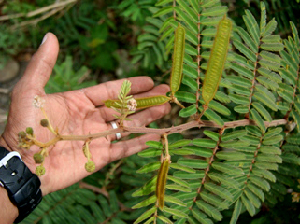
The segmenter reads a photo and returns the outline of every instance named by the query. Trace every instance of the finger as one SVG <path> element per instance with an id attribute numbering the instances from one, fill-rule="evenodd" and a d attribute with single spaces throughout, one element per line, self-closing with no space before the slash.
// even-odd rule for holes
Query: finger
<path id="1" fill-rule="evenodd" d="M 132 115 L 127 118 L 131 119 L 129 120 L 124 121 L 124 126 L 129 127 L 140 127 L 145 126 L 156 120 L 160 119 L 170 112 L 171 107 L 169 103 L 166 104 L 157 106 L 156 106 L 149 108 L 138 113 Z"/>
<path id="2" fill-rule="evenodd" d="M 165 105 L 156 106 L 149 108 L 138 113 L 133 115 L 129 116 L 130 121 L 124 121 L 124 126 L 129 127 L 140 127 L 149 125 L 152 122 L 156 120 L 160 119 L 170 112 L 170 104 L 163 104 Z M 117 139 L 120 140 L 117 138 L 117 134 L 114 134 L 109 136 L 109 141 L 113 141 Z M 114 129 L 111 124 L 112 123 L 108 123 L 107 129 Z M 125 137 L 129 135 L 129 133 L 123 133 L 122 132 L 121 137 Z"/>
<path id="3" fill-rule="evenodd" d="M 148 147 L 145 143 L 148 141 L 159 141 L 160 139 L 160 135 L 156 134 L 146 134 L 129 140 L 117 142 L 118 143 L 111 144 L 109 162 L 121 159 L 132 155 Z"/>
<path id="4" fill-rule="evenodd" d="M 84 92 L 87 98 L 96 106 L 104 105 L 104 102 L 109 99 L 117 99 L 119 93 L 121 89 L 122 84 L 125 79 L 120 80 L 107 82 L 102 84 L 87 88 L 79 91 Z M 148 91 L 153 88 L 154 83 L 153 82 L 151 78 L 147 77 L 134 77 L 126 79 L 132 83 L 131 84 L 131 90 L 130 94 L 135 94 L 141 92 Z"/>
<path id="5" fill-rule="evenodd" d="M 141 93 L 134 95 L 134 98 L 138 98 L 152 96 L 160 95 L 164 95 L 170 90 L 168 85 L 160 85 L 153 88 L 153 89 L 147 92 Z M 107 121 L 110 121 L 115 120 L 115 117 L 112 115 L 115 114 L 117 113 L 112 109 L 105 106 L 99 108 L 100 116 Z"/>
<path id="6" fill-rule="evenodd" d="M 24 74 L 20 81 L 17 85 L 15 89 L 19 92 L 23 92 L 29 90 L 35 90 L 38 94 L 39 92 L 44 93 L 43 89 L 46 84 L 47 83 L 52 72 L 52 70 L 56 62 L 59 50 L 59 44 L 57 39 L 55 35 L 49 33 L 44 36 L 44 41 L 40 46 L 28 65 Z"/>
<path id="7" fill-rule="evenodd" d="M 127 121 L 124 121 L 124 126 L 131 127 L 140 127 L 149 125 L 152 122 L 156 120 L 160 119 L 170 112 L 171 108 L 170 103 L 165 103 L 167 104 L 152 107 L 148 108 L 137 113 L 129 116 L 127 117 L 131 120 Z M 110 139 L 112 141 L 117 139 L 117 135 L 112 135 L 111 134 Z M 124 137 L 130 135 L 127 133 L 122 133 L 121 136 Z M 112 127 L 110 123 L 108 125 L 108 129 L 112 129 Z M 159 85 L 157 88 L 160 89 Z M 164 87 L 162 86 L 162 88 L 166 88 Z"/>

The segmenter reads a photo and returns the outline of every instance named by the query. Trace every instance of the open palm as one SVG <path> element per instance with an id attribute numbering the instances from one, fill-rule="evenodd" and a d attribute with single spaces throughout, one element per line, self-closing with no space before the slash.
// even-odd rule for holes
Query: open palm
<path id="1" fill-rule="evenodd" d="M 58 129 L 58 132 L 63 135 L 85 135 L 91 133 L 96 133 L 106 131 L 112 128 L 109 122 L 114 120 L 114 111 L 103 106 L 103 102 L 108 99 L 113 99 L 117 98 L 118 92 L 121 88 L 122 80 L 109 82 L 81 90 L 46 95 L 44 91 L 44 87 L 50 76 L 58 54 L 59 48 L 57 38 L 52 34 L 47 34 L 47 40 L 40 47 L 28 66 L 22 78 L 15 88 L 12 94 L 12 100 L 6 129 L 3 134 L 3 138 L 7 145 L 13 150 L 19 151 L 22 155 L 22 159 L 30 169 L 34 173 L 36 165 L 33 159 L 33 155 L 41 149 L 33 145 L 30 149 L 21 149 L 17 147 L 18 143 L 18 133 L 25 130 L 27 127 L 31 127 L 35 130 L 36 137 L 39 141 L 46 142 L 55 136 L 46 128 L 42 127 L 39 123 L 41 119 L 45 118 L 40 109 L 33 106 L 33 100 L 35 96 L 39 96 L 46 100 L 44 108 L 50 120 L 52 126 Z M 89 174 L 83 167 L 87 160 L 84 156 L 82 150 L 83 141 L 60 141 L 50 148 L 50 154 L 45 160 L 46 175 L 40 177 L 42 183 L 41 187 L 44 195 L 56 190 L 64 188 L 78 181 Z M 140 151 L 146 147 L 145 142 L 151 140 L 158 140 L 160 136 L 151 134 L 147 134 L 136 138 L 115 143 L 110 143 L 115 139 L 115 135 L 111 135 L 93 140 L 90 146 L 92 158 L 96 165 L 96 170 L 100 169 L 108 163 L 115 160 L 128 156 Z M 150 78 L 144 77 L 129 78 L 132 84 L 132 89 L 131 94 L 139 97 L 153 95 L 164 94 L 169 90 L 167 86 L 163 85 L 153 88 L 153 82 Z M 170 111 L 170 106 L 168 104 L 147 109 L 130 116 L 131 121 L 127 121 L 126 125 L 135 126 L 142 126 L 162 117 Z"/>

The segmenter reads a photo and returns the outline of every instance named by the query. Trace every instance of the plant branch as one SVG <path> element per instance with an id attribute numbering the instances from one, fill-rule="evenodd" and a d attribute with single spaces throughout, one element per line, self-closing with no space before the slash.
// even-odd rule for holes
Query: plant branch
<path id="1" fill-rule="evenodd" d="M 92 185 L 86 183 L 82 181 L 80 181 L 79 184 L 79 188 L 83 189 L 87 189 L 92 190 L 92 191 L 103 195 L 107 198 L 109 197 L 108 193 L 106 189 L 96 187 Z"/>
<path id="2" fill-rule="evenodd" d="M 218 128 L 223 128 L 215 122 L 211 121 L 202 121 L 204 120 L 198 121 L 194 120 L 187 123 L 173 127 L 160 129 L 155 129 L 143 127 L 124 127 L 124 131 L 126 132 L 133 133 L 152 133 L 161 134 L 168 133 L 166 134 L 176 133 L 180 133 L 184 131 L 188 130 L 192 128 L 213 127 Z M 235 121 L 225 122 L 223 127 L 224 129 L 233 128 L 250 125 L 254 125 L 255 126 L 256 124 L 254 120 L 246 119 L 242 119 L 244 120 L 239 120 Z M 271 127 L 275 126 L 284 125 L 288 123 L 289 122 L 284 119 L 277 119 L 279 120 L 274 120 L 270 122 L 264 121 L 265 127 Z"/>
<path id="3" fill-rule="evenodd" d="M 198 41 L 197 50 L 197 72 L 198 76 L 196 81 L 197 83 L 198 88 L 196 92 L 196 103 L 197 115 L 198 113 L 199 106 L 198 102 L 200 98 L 200 87 L 201 83 L 200 76 L 201 72 L 200 67 L 201 69 L 200 63 L 202 58 L 201 55 L 201 34 L 200 36 L 201 28 L 200 24 L 201 26 L 200 20 L 201 15 L 202 14 L 198 13 L 198 20 L 199 22 L 197 23 L 198 33 L 197 37 Z"/>
<path id="4" fill-rule="evenodd" d="M 55 144 L 59 141 L 75 140 L 80 141 L 85 141 L 89 139 L 91 141 L 96 138 L 105 137 L 112 134 L 121 133 L 152 133 L 161 135 L 166 134 L 177 133 L 181 133 L 184 131 L 194 128 L 211 127 L 228 129 L 229 128 L 233 128 L 250 125 L 256 125 L 255 121 L 247 119 L 242 119 L 244 120 L 239 120 L 235 121 L 225 122 L 223 127 L 212 121 L 205 121 L 201 120 L 201 121 L 194 120 L 184 124 L 168 128 L 158 129 L 142 127 L 128 127 L 124 126 L 123 128 L 111 129 L 111 130 L 98 133 L 89 134 L 85 135 L 63 135 L 57 134 L 54 138 L 49 141 L 45 143 L 39 141 L 33 138 L 30 138 L 38 147 L 45 148 L 49 147 Z M 284 125 L 288 123 L 288 121 L 284 119 L 277 119 L 279 120 L 274 120 L 270 122 L 265 121 L 265 127 L 271 127 L 275 126 Z"/>
<path id="5" fill-rule="evenodd" d="M 66 1 L 54 3 L 54 4 L 44 7 L 39 8 L 33 11 L 26 13 L 27 14 L 21 13 L 9 15 L 5 15 L 0 17 L 0 21 L 7 21 L 7 20 L 19 18 L 24 17 L 28 18 L 33 17 L 37 15 L 48 11 L 57 8 L 62 9 L 66 6 L 72 3 L 74 3 L 78 1 L 79 0 L 66 0 Z"/>
<path id="6" fill-rule="evenodd" d="M 64 7 L 62 7 L 54 9 L 40 17 L 35 20 L 26 21 L 22 21 L 22 22 L 11 27 L 11 30 L 14 30 L 24 26 L 32 24 L 36 24 L 41 21 L 45 20 L 58 12 L 64 9 Z"/>
<path id="7" fill-rule="evenodd" d="M 173 14 L 174 19 L 176 22 L 176 9 L 175 11 L 176 5 L 176 0 L 173 0 L 173 9 L 174 7 Z"/>
<path id="8" fill-rule="evenodd" d="M 188 209 L 192 210 L 195 203 L 197 199 L 197 196 L 200 195 L 202 188 L 207 180 L 208 174 L 210 170 L 211 165 L 214 160 L 214 158 L 219 148 L 219 146 L 221 143 L 222 134 L 223 134 L 225 129 L 223 128 L 222 127 L 219 131 L 219 139 L 217 143 L 217 144 L 213 150 L 212 156 L 210 158 L 208 162 L 207 167 L 205 170 L 205 174 L 203 178 L 202 179 L 200 187 L 197 190 L 197 194 L 193 199 L 193 203 L 191 207 Z"/>
<path id="9" fill-rule="evenodd" d="M 295 82 L 296 84 L 294 85 L 293 92 L 293 101 L 290 105 L 290 107 L 285 116 L 283 117 L 288 120 L 289 116 L 292 111 L 293 106 L 295 102 L 294 103 L 295 99 L 295 98 L 297 90 L 297 84 L 299 79 L 300 71 L 300 64 L 298 67 L 297 76 Z"/>
<path id="10" fill-rule="evenodd" d="M 254 90 L 256 82 L 256 76 L 257 72 L 258 60 L 259 53 L 260 52 L 256 53 L 256 60 L 254 64 L 253 76 L 253 80 L 252 78 L 251 83 L 250 94 L 249 98 L 248 113 L 246 113 L 245 118 L 247 118 L 247 120 L 250 116 L 250 111 L 252 102 L 252 98 L 254 93 Z M 261 46 L 258 46 L 258 51 L 260 47 Z"/>

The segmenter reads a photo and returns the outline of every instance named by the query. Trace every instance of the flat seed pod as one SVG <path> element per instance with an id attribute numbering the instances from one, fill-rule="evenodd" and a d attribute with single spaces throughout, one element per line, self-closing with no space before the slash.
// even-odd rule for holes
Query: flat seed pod
<path id="1" fill-rule="evenodd" d="M 178 92 L 181 82 L 182 78 L 183 62 L 185 47 L 185 29 L 179 23 L 179 25 L 175 32 L 175 38 L 174 47 L 173 60 L 171 77 L 170 84 L 170 88 L 172 93 L 173 96 L 177 90 Z"/>
<path id="2" fill-rule="evenodd" d="M 151 107 L 151 106 L 162 105 L 166 103 L 171 100 L 169 97 L 162 95 L 158 95 L 156 96 L 147 97 L 141 98 L 137 98 L 135 99 L 137 104 L 137 109 L 141 109 Z M 111 107 L 120 108 L 121 106 L 120 100 L 106 100 L 105 103 L 106 107 L 111 108 Z"/>
<path id="3" fill-rule="evenodd" d="M 229 40 L 231 35 L 232 27 L 232 22 L 224 16 L 222 20 L 220 21 L 217 32 L 209 59 L 207 71 L 204 82 L 203 86 L 202 95 L 207 106 L 212 99 L 213 99 L 216 92 L 218 88 L 221 78 L 222 73 L 226 59 L 229 45 Z"/>
<path id="4" fill-rule="evenodd" d="M 162 210 L 164 206 L 164 196 L 166 183 L 167 177 L 168 172 L 169 168 L 170 161 L 167 159 L 166 160 L 165 159 L 161 165 L 158 175 L 156 186 L 156 195 L 158 203 L 158 205 Z"/>

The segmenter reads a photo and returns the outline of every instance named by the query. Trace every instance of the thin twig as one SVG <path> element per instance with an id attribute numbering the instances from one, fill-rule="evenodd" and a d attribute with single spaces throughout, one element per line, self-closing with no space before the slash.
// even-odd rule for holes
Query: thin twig
<path id="1" fill-rule="evenodd" d="M 61 9 L 68 5 L 69 4 L 77 2 L 79 0 L 66 0 L 66 1 L 55 3 L 49 6 L 43 7 L 40 8 L 30 12 L 26 13 L 27 14 L 21 13 L 9 15 L 5 15 L 0 17 L 0 22 L 3 21 L 24 17 L 28 18 L 33 17 L 39 14 L 46 12 L 55 8 L 59 8 Z"/>
<path id="2" fill-rule="evenodd" d="M 104 180 L 105 186 L 102 187 L 106 189 L 106 187 L 108 184 L 108 182 L 110 178 L 110 176 L 112 176 L 115 172 L 122 164 L 123 161 L 121 160 L 117 163 L 107 172 L 105 182 Z"/>
<path id="3" fill-rule="evenodd" d="M 2 93 L 6 94 L 10 92 L 10 90 L 8 89 L 0 88 L 0 93 Z"/>
<path id="4" fill-rule="evenodd" d="M 208 177 L 208 174 L 210 170 L 211 165 L 214 160 L 216 154 L 218 150 L 221 143 L 221 139 L 222 135 L 223 134 L 225 129 L 223 128 L 222 127 L 219 131 L 219 138 L 217 144 L 213 150 L 212 156 L 210 157 L 208 162 L 207 167 L 205 170 L 205 174 L 203 178 L 202 179 L 200 187 L 197 190 L 197 195 L 193 198 L 193 202 L 190 208 L 188 209 L 192 210 L 195 203 L 197 199 L 197 196 L 200 195 L 201 192 Z"/>
<path id="5" fill-rule="evenodd" d="M 175 11 L 176 5 L 176 0 L 173 0 L 173 9 L 174 7 L 173 14 L 173 15 L 175 22 L 177 18 L 176 17 L 176 9 Z"/>
<path id="6" fill-rule="evenodd" d="M 25 26 L 32 24 L 37 24 L 37 23 L 46 19 L 50 17 L 63 9 L 65 8 L 63 7 L 55 9 L 54 9 L 50 11 L 50 12 L 35 20 L 29 21 L 23 21 L 20 23 L 13 26 L 12 27 L 11 29 L 14 30 L 19 28 Z"/>
<path id="7" fill-rule="evenodd" d="M 92 190 L 92 191 L 103 195 L 107 198 L 109 197 L 108 192 L 104 189 L 98 188 L 94 186 L 81 181 L 80 183 L 79 181 L 79 188 L 83 189 L 87 189 Z"/>

